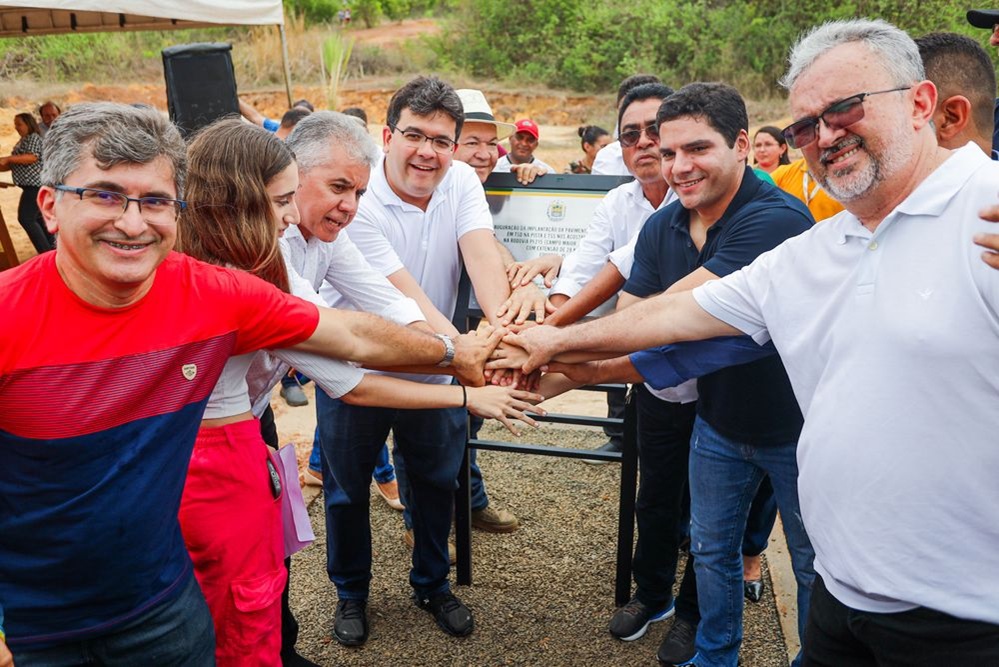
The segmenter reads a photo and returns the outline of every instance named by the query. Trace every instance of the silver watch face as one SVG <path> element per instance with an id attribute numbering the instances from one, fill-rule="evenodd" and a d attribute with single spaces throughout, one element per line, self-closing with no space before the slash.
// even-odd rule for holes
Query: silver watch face
<path id="1" fill-rule="evenodd" d="M 439 367 L 449 367 L 454 359 L 455 351 L 453 340 L 447 335 L 437 333 L 436 336 L 445 343 L 445 353 L 443 359 L 436 365 Z"/>

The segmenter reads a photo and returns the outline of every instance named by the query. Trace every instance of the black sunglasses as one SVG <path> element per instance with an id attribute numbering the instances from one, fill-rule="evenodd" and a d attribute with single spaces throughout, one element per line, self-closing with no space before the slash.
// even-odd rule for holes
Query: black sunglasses
<path id="1" fill-rule="evenodd" d="M 641 128 L 629 130 L 620 133 L 618 138 L 622 147 L 632 147 L 638 144 L 643 131 L 652 142 L 659 143 L 659 126 L 654 122 Z"/>
<path id="2" fill-rule="evenodd" d="M 783 129 L 781 133 L 789 145 L 793 148 L 801 148 L 810 144 L 817 140 L 819 121 L 823 121 L 830 130 L 838 130 L 858 122 L 864 118 L 863 102 L 865 98 L 874 95 L 910 90 L 911 86 L 907 86 L 888 90 L 861 93 L 833 103 L 817 116 L 808 117 L 795 122 Z"/>

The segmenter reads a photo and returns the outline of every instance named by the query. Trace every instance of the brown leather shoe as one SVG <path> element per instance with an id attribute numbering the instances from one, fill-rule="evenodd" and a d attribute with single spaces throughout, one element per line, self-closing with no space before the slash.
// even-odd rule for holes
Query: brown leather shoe
<path id="1" fill-rule="evenodd" d="M 394 479 L 384 483 L 375 481 L 374 485 L 377 492 L 391 508 L 400 511 L 404 510 L 404 506 L 401 501 L 397 481 L 398 480 Z"/>
<path id="2" fill-rule="evenodd" d="M 317 472 L 308 467 L 306 467 L 304 472 L 302 473 L 303 485 L 308 486 L 322 487 L 323 483 L 322 472 Z"/>
<path id="3" fill-rule="evenodd" d="M 498 533 L 510 533 L 516 531 L 519 527 L 519 523 L 517 517 L 510 512 L 504 509 L 498 510 L 491 506 L 488 506 L 483 509 L 472 512 L 472 526 L 477 529 L 487 532 Z"/>

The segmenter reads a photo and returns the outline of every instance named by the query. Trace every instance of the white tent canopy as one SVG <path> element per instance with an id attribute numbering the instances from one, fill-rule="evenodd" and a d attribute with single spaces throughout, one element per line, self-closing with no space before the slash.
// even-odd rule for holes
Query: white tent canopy
<path id="1" fill-rule="evenodd" d="M 210 2 L 203 0 L 8 0 L 0 8 L 0 37 L 9 37 L 63 33 L 126 30 L 159 30 L 196 27 L 214 24 L 237 25 L 283 25 L 282 0 L 230 0 Z"/>
<path id="2" fill-rule="evenodd" d="M 282 4 L 282 0 L 8 0 L 0 6 L 0 37 L 19 37 L 39 35 L 130 30 L 165 30 L 202 27 L 213 25 L 277 25 L 280 29 L 287 91 L 290 105 L 291 99 L 290 81 Z"/>

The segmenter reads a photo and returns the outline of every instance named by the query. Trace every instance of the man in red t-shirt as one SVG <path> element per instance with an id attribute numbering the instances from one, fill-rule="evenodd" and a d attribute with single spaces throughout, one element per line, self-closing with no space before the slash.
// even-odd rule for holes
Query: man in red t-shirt
<path id="1" fill-rule="evenodd" d="M 291 347 L 375 366 L 409 366 L 421 371 L 450 363 L 463 381 L 482 384 L 481 367 L 489 346 L 470 338 L 442 340 L 365 313 L 321 310 L 245 273 L 207 265 L 173 251 L 185 168 L 185 146 L 177 130 L 155 110 L 104 103 L 73 106 L 48 133 L 39 205 L 49 230 L 58 235 L 58 248 L 0 276 L 0 414 L 0 617 L 0 664 L 70 662 L 87 655 L 104 664 L 134 663 L 138 655 L 148 664 L 215 664 L 212 622 L 193 575 L 176 518 L 186 469 L 205 404 L 228 357 L 262 348 Z"/>

